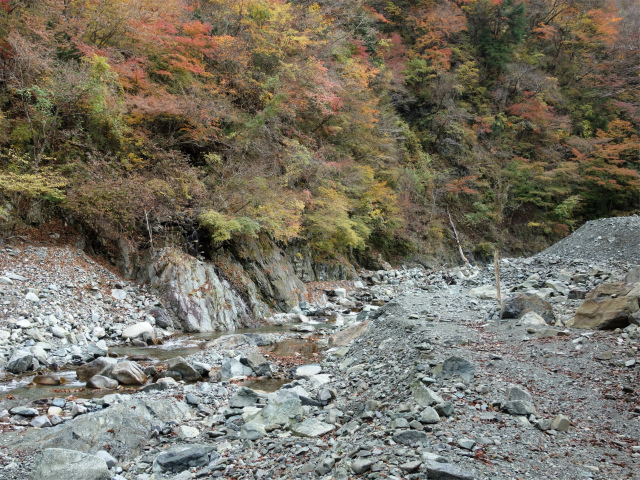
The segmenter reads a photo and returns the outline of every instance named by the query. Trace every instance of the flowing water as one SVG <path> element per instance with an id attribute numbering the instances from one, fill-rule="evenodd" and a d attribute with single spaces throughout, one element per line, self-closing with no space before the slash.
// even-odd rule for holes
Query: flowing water
<path id="1" fill-rule="evenodd" d="M 96 390 L 85 387 L 85 382 L 78 381 L 74 370 L 54 372 L 65 380 L 63 385 L 37 385 L 31 382 L 35 375 L 13 377 L 10 381 L 0 382 L 0 406 L 7 409 L 20 405 L 28 405 L 41 399 L 49 399 L 57 397 L 99 398 L 111 393 L 134 393 L 136 388 L 120 388 L 116 390 Z M 202 351 L 206 342 L 228 335 L 251 333 L 255 334 L 284 333 L 291 331 L 292 325 L 285 324 L 281 326 L 269 326 L 247 329 L 240 329 L 232 331 L 182 334 L 169 338 L 161 345 L 145 347 L 125 346 L 111 347 L 108 352 L 122 358 L 127 357 L 131 360 L 154 364 L 179 356 L 185 357 Z M 266 348 L 269 353 L 279 356 L 289 356 L 298 355 L 310 361 L 321 351 L 317 344 L 304 338 L 288 338 Z M 252 389 L 269 392 L 277 390 L 291 380 L 265 378 L 247 381 L 242 384 Z M 317 328 L 332 328 L 328 324 L 313 324 Z"/>

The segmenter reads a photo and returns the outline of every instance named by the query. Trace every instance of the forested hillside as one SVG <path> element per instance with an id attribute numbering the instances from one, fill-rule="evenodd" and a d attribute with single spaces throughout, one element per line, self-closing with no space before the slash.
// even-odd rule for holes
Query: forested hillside
<path id="1" fill-rule="evenodd" d="M 241 236 L 267 235 L 280 241 L 307 240 L 319 254 L 339 254 L 365 248 L 388 255 L 429 254 L 450 246 L 455 227 L 465 248 L 486 255 L 496 244 L 503 250 L 524 251 L 563 236 L 582 221 L 598 217 L 636 213 L 640 210 L 639 73 L 640 8 L 635 1 L 565 0 L 327 0 L 323 1 L 241 0 L 0 0 L 0 218 L 7 220 L 26 213 L 35 200 L 48 203 L 102 237 L 144 246 L 151 230 L 158 241 L 185 218 L 209 233 L 214 246 Z"/>

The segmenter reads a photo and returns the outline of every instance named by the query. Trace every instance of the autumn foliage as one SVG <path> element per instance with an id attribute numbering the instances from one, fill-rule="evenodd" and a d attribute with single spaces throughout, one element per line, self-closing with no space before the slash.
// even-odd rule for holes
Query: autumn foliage
<path id="1" fill-rule="evenodd" d="M 16 198 L 45 198 L 106 238 L 144 242 L 151 224 L 158 232 L 188 217 L 218 246 L 239 236 L 265 234 L 280 242 L 304 238 L 319 252 L 338 253 L 373 247 L 388 253 L 429 252 L 446 240 L 447 216 L 452 212 L 469 240 L 495 241 L 499 238 L 553 235 L 595 216 L 630 213 L 639 209 L 637 98 L 640 92 L 633 44 L 638 41 L 638 9 L 632 2 L 519 0 L 327 1 L 243 0 L 5 0 L 0 2 L 0 194 L 17 206 Z"/>

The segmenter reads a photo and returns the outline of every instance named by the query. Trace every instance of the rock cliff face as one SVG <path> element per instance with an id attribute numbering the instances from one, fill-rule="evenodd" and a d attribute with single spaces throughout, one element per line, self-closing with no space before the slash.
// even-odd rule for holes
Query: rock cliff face
<path id="1" fill-rule="evenodd" d="M 157 252 L 139 267 L 137 280 L 148 284 L 158 291 L 163 304 L 174 314 L 178 321 L 175 327 L 188 332 L 203 332 L 234 329 L 261 325 L 275 311 L 288 312 L 301 301 L 306 290 L 303 281 L 308 281 L 350 278 L 355 274 L 352 267 L 346 267 L 340 264 L 314 263 L 311 259 L 311 252 L 296 250 L 286 251 L 264 239 L 253 239 L 233 245 L 224 251 L 215 253 L 210 261 L 199 260 L 173 248 L 165 248 Z"/>
<path id="2" fill-rule="evenodd" d="M 165 248 L 154 255 L 138 273 L 138 280 L 145 282 L 157 290 L 163 303 L 175 316 L 179 323 L 175 327 L 188 332 L 206 332 L 220 330 L 230 330 L 262 324 L 261 319 L 270 315 L 269 306 L 260 299 L 255 286 L 250 283 L 246 286 L 247 297 L 243 298 L 219 273 L 212 263 L 204 262 L 175 249 Z"/>

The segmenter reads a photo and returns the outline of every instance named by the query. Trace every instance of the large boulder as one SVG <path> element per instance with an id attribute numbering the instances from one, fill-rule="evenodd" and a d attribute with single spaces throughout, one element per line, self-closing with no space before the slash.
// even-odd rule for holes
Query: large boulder
<path id="1" fill-rule="evenodd" d="M 603 283 L 587 294 L 585 301 L 580 305 L 574 317 L 567 325 L 576 328 L 583 328 L 604 330 L 608 329 L 623 328 L 634 322 L 634 315 L 639 311 L 640 289 L 640 283 L 630 284 L 622 282 Z"/>
<path id="2" fill-rule="evenodd" d="M 126 339 L 135 340 L 141 340 L 149 344 L 153 344 L 157 343 L 155 331 L 153 327 L 150 323 L 146 322 L 141 322 L 130 326 L 126 328 L 122 331 L 122 338 Z"/>
<path id="3" fill-rule="evenodd" d="M 303 415 L 304 411 L 299 396 L 295 393 L 286 389 L 282 389 L 274 394 L 270 394 L 268 404 L 261 411 L 247 419 L 245 423 L 255 423 L 266 426 L 275 424 L 280 425 L 288 425 L 297 422 L 299 417 Z"/>
<path id="4" fill-rule="evenodd" d="M 79 381 L 87 381 L 94 376 L 99 375 L 108 376 L 111 369 L 117 362 L 116 359 L 108 357 L 100 357 L 89 363 L 76 368 L 76 374 Z"/>
<path id="5" fill-rule="evenodd" d="M 134 362 L 128 361 L 123 361 L 113 366 L 108 376 L 116 380 L 123 385 L 144 385 L 147 381 L 147 376 L 139 365 Z"/>
<path id="6" fill-rule="evenodd" d="M 502 313 L 502 318 L 509 319 L 511 318 L 518 319 L 529 312 L 534 312 L 541 316 L 548 324 L 554 324 L 556 319 L 554 314 L 552 305 L 550 303 L 536 295 L 530 294 L 520 294 L 513 297 L 508 298 L 505 302 Z"/>
<path id="7" fill-rule="evenodd" d="M 202 377 L 198 371 L 182 357 L 176 357 L 168 360 L 168 370 L 173 371 L 177 371 L 182 375 L 182 379 L 194 382 L 202 379 Z"/>
<path id="8" fill-rule="evenodd" d="M 62 445 L 69 449 L 85 452 L 96 451 L 108 444 L 111 448 L 109 453 L 124 463 L 133 460 L 147 444 L 153 427 L 171 421 L 182 423 L 192 418 L 187 404 L 174 398 L 151 399 L 129 398 L 123 395 L 119 402 L 110 402 L 110 407 L 78 416 L 71 422 L 66 422 L 56 427 L 42 430 L 29 430 L 24 434 L 9 441 L 12 449 L 56 448 Z M 70 478 L 63 472 L 55 480 L 60 480 Z M 105 396 L 106 401 L 113 396 Z"/>
<path id="9" fill-rule="evenodd" d="M 109 480 L 111 475 L 104 459 L 77 451 L 57 448 L 50 448 L 44 450 L 36 464 L 31 476 L 31 480 Z"/>
<path id="10" fill-rule="evenodd" d="M 22 349 L 18 349 L 14 351 L 7 364 L 6 369 L 9 373 L 20 374 L 25 372 L 31 368 L 33 360 L 33 355 L 30 350 Z"/>
<path id="11" fill-rule="evenodd" d="M 221 365 L 221 381 L 227 381 L 235 377 L 248 376 L 252 375 L 253 371 L 250 367 L 244 365 L 238 360 L 234 358 L 224 359 Z"/>

